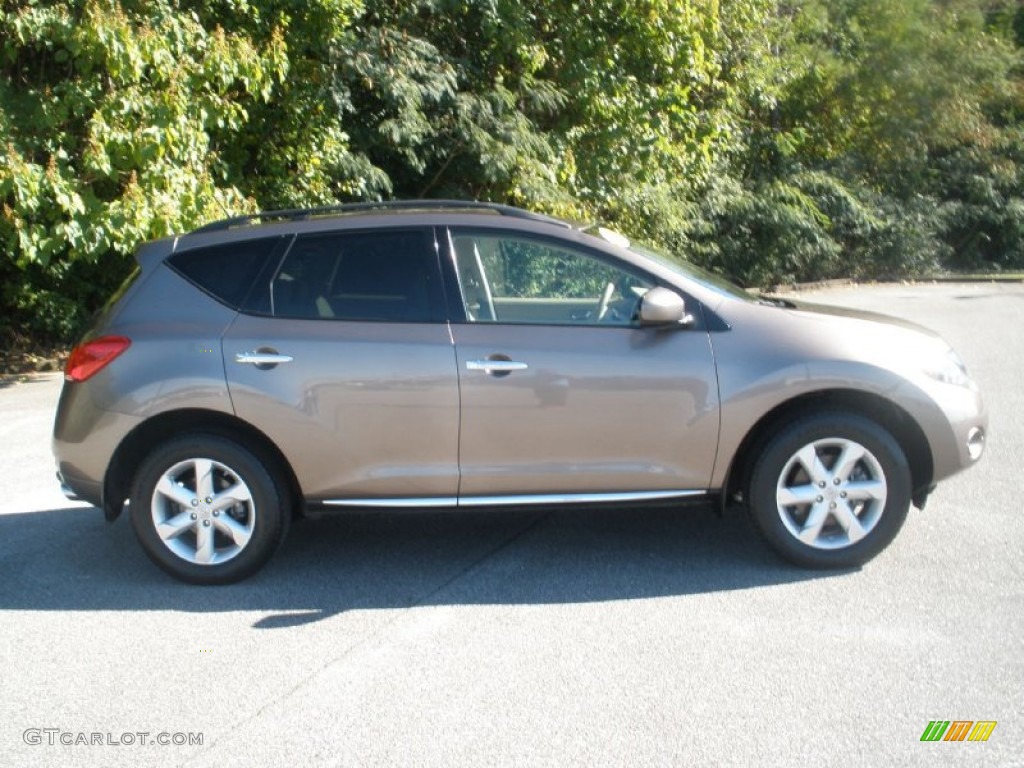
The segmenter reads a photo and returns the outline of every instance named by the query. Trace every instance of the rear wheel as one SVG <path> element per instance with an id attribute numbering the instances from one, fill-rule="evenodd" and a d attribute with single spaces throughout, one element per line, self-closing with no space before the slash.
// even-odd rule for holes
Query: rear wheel
<path id="1" fill-rule="evenodd" d="M 749 488 L 750 508 L 753 518 L 769 543 L 785 558 L 803 567 L 838 568 L 860 565 L 878 554 L 893 540 L 907 516 L 911 499 L 911 477 L 908 462 L 898 443 L 883 427 L 861 416 L 840 411 L 810 415 L 790 425 L 767 442 L 753 470 Z"/>
<path id="2" fill-rule="evenodd" d="M 135 477 L 130 498 L 130 516 L 137 536 L 148 556 L 163 570 L 183 581 L 199 584 L 227 584 L 246 578 L 265 564 L 283 540 L 290 520 L 286 494 L 272 469 L 251 451 L 222 436 L 200 434 L 178 437 L 159 446 L 144 461 Z"/>

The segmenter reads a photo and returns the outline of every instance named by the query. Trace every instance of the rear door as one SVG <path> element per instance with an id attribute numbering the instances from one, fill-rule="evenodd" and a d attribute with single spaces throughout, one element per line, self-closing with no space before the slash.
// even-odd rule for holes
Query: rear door
<path id="1" fill-rule="evenodd" d="M 393 503 L 452 503 L 457 492 L 459 395 L 452 343 L 444 313 L 437 252 L 433 228 L 330 232 L 298 236 L 280 261 L 259 280 L 251 298 L 223 338 L 224 364 L 235 413 L 270 437 L 291 463 L 307 498 L 334 504 Z"/>
<path id="2" fill-rule="evenodd" d="M 716 375 L 708 334 L 699 323 L 689 328 L 640 328 L 635 321 L 639 300 L 656 281 L 630 266 L 571 244 L 512 232 L 451 230 L 449 238 L 450 273 L 462 302 L 463 322 L 452 324 L 462 396 L 460 444 L 461 499 L 482 504 L 504 496 L 542 495 L 588 497 L 593 495 L 656 492 L 702 492 L 708 487 L 716 451 L 719 421 Z"/>

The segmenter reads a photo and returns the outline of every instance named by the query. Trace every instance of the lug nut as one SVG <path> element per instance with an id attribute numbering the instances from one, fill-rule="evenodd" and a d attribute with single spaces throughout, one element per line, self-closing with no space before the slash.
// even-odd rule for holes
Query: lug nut
<path id="1" fill-rule="evenodd" d="M 841 483 L 841 479 L 839 477 L 835 477 L 833 481 L 835 485 L 839 485 Z"/>
<path id="2" fill-rule="evenodd" d="M 191 503 L 193 507 L 197 506 L 199 504 L 199 500 L 195 498 L 193 499 L 192 499 Z"/>
<path id="3" fill-rule="evenodd" d="M 847 492 L 843 491 L 842 493 L 841 491 L 840 497 L 845 499 L 847 496 Z"/>
<path id="4" fill-rule="evenodd" d="M 214 517 L 218 517 L 219 515 L 219 510 L 214 510 L 212 513 Z"/>
<path id="5" fill-rule="evenodd" d="M 208 497 L 205 499 L 205 503 L 208 504 L 212 503 L 212 497 Z"/>
<path id="6" fill-rule="evenodd" d="M 836 504 L 835 502 L 831 502 L 829 505 L 830 510 L 831 509 L 835 509 L 837 505 Z M 208 520 L 207 523 L 208 525 Z"/>
<path id="7" fill-rule="evenodd" d="M 209 527 L 211 524 L 210 520 L 204 520 L 203 522 L 203 526 L 205 527 Z"/>
<path id="8" fill-rule="evenodd" d="M 823 496 L 817 496 L 815 501 L 819 503 L 823 501 Z"/>
<path id="9" fill-rule="evenodd" d="M 197 514 L 192 512 L 190 516 L 192 520 L 196 520 L 197 518 Z"/>
<path id="10" fill-rule="evenodd" d="M 824 481 L 820 481 L 818 484 L 819 487 L 823 488 L 826 486 L 826 482 Z"/>

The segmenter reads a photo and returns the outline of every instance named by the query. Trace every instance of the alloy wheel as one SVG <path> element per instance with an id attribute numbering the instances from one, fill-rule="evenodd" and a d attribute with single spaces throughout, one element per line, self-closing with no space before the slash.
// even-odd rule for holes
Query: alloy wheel
<path id="1" fill-rule="evenodd" d="M 232 560 L 246 548 L 253 534 L 256 512 L 252 491 L 237 472 L 223 463 L 206 458 L 191 458 L 176 463 L 163 473 L 154 489 L 151 505 L 153 524 L 162 543 L 179 558 L 193 564 L 213 565 Z"/>
<path id="2" fill-rule="evenodd" d="M 778 478 L 776 493 L 777 510 L 783 524 L 790 534 L 804 544 L 817 549 L 834 550 L 854 545 L 870 533 L 878 524 L 885 508 L 888 491 L 886 476 L 878 459 L 863 445 L 851 439 L 839 438 L 825 438 L 808 443 L 793 454 L 785 464 Z"/>

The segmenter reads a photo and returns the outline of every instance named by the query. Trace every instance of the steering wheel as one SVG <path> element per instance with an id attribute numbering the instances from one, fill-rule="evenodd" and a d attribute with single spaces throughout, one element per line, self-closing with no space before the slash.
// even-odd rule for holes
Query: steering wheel
<path id="1" fill-rule="evenodd" d="M 608 311 L 611 300 L 616 288 L 615 282 L 608 282 L 605 287 L 597 306 L 596 315 L 597 322 L 600 322 L 604 319 Z"/>

